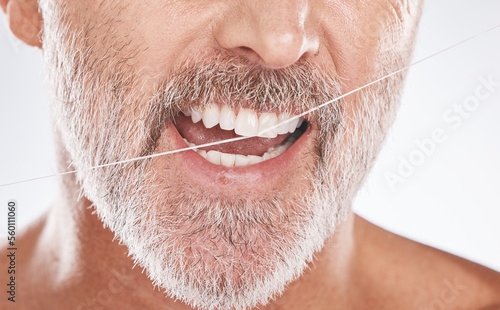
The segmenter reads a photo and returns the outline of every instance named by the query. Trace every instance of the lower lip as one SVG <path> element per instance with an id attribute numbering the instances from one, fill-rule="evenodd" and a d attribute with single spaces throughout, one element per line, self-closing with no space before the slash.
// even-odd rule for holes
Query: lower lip
<path id="1" fill-rule="evenodd" d="M 189 180 L 190 183 L 194 188 L 199 187 L 219 193 L 230 195 L 232 191 L 238 192 L 251 189 L 253 193 L 260 190 L 268 191 L 270 187 L 278 182 L 288 175 L 292 175 L 306 151 L 312 148 L 313 141 L 312 134 L 316 130 L 314 125 L 310 124 L 306 130 L 293 145 L 282 154 L 277 157 L 253 165 L 238 167 L 227 167 L 220 165 L 216 165 L 208 161 L 196 152 L 192 150 L 185 151 L 174 154 L 176 162 L 178 161 L 179 172 L 183 173 Z M 170 138 L 173 146 L 177 149 L 188 147 L 182 137 L 174 126 L 170 124 L 166 129 L 164 136 Z"/>

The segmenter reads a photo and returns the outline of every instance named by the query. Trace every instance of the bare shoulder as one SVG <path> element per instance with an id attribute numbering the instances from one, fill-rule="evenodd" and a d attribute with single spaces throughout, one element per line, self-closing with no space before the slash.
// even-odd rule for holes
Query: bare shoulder
<path id="1" fill-rule="evenodd" d="M 390 290 L 386 300 L 391 300 L 396 305 L 419 310 L 435 309 L 500 310 L 500 273 L 470 261 L 391 233 L 358 217 L 356 225 L 361 234 L 360 238 L 365 246 L 360 251 L 366 252 L 364 257 L 373 257 L 362 262 L 373 279 L 383 279 L 384 283 L 379 287 L 384 291 Z"/>

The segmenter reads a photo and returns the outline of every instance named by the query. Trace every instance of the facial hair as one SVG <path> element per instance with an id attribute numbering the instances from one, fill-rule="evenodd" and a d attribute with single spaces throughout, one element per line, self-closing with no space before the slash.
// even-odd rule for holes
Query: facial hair
<path id="1" fill-rule="evenodd" d="M 341 84 L 334 74 L 305 62 L 277 70 L 264 69 L 220 51 L 201 57 L 202 61 L 187 61 L 157 82 L 152 89 L 145 88 L 138 69 L 124 66 L 124 55 L 95 55 L 95 46 L 87 46 L 85 38 L 92 35 L 90 28 L 73 35 L 56 14 L 51 19 L 44 19 L 44 58 L 51 89 L 53 114 L 65 146 L 71 156 L 83 194 L 94 203 L 95 211 L 103 222 L 128 249 L 135 262 L 145 269 L 151 280 L 169 296 L 201 309 L 246 309 L 265 304 L 283 292 L 287 284 L 300 276 L 348 212 L 350 203 L 372 163 L 393 115 L 396 92 L 399 88 L 399 78 L 386 80 L 355 95 L 350 101 L 339 100 L 313 113 L 310 118 L 320 126 L 312 154 L 314 161 L 300 177 L 307 182 L 306 195 L 288 197 L 275 190 L 259 199 L 244 197 L 231 199 L 193 191 L 188 184 L 164 184 L 154 165 L 159 159 L 147 159 L 94 169 L 93 167 L 155 153 L 164 126 L 172 126 L 173 117 L 181 110 L 195 104 L 203 105 L 216 99 L 236 104 L 240 102 L 251 102 L 251 109 L 264 110 L 278 109 L 286 113 L 295 109 L 308 110 L 341 95 Z M 354 103 L 360 107 L 350 120 L 343 118 L 345 105 Z M 132 56 L 137 47 L 130 46 L 127 53 Z"/>

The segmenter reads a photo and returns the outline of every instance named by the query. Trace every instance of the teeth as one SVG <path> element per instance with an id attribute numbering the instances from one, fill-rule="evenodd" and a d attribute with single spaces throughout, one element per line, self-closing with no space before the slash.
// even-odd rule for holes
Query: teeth
<path id="1" fill-rule="evenodd" d="M 249 165 L 252 165 L 257 164 L 265 160 L 261 157 L 259 156 L 249 155 L 247 156 L 249 159 Z"/>
<path id="2" fill-rule="evenodd" d="M 220 153 L 220 159 L 221 165 L 228 167 L 233 167 L 235 163 L 235 161 L 236 155 L 234 154 Z"/>
<path id="3" fill-rule="evenodd" d="M 281 113 L 278 117 L 278 123 L 282 124 L 276 129 L 276 130 L 278 134 L 287 134 L 289 131 L 289 123 L 282 123 L 285 121 L 289 119 L 289 115 L 285 114 L 286 113 Z"/>
<path id="4" fill-rule="evenodd" d="M 259 130 L 258 126 L 259 122 L 256 112 L 252 110 L 248 109 L 240 109 L 237 117 L 235 123 L 235 133 L 242 136 L 250 137 L 257 136 Z"/>
<path id="5" fill-rule="evenodd" d="M 276 129 L 269 129 L 278 124 L 278 118 L 275 113 L 264 113 L 260 115 L 259 120 L 259 137 L 271 138 L 275 138 L 278 134 Z"/>
<path id="6" fill-rule="evenodd" d="M 221 165 L 221 152 L 215 151 L 211 150 L 213 151 L 208 151 L 206 155 L 206 159 L 210 162 L 217 165 Z"/>
<path id="7" fill-rule="evenodd" d="M 196 145 L 192 143 L 189 142 L 189 141 L 184 138 L 183 140 L 184 140 L 189 147 L 196 147 Z"/>
<path id="8" fill-rule="evenodd" d="M 299 118 L 297 118 L 292 120 L 288 123 L 289 125 L 289 132 L 292 133 L 295 131 L 298 126 L 299 120 Z"/>
<path id="9" fill-rule="evenodd" d="M 286 134 L 294 132 L 302 123 L 303 119 L 297 118 L 288 122 L 282 123 L 293 117 L 285 113 L 261 113 L 259 116 L 254 110 L 241 108 L 237 115 L 229 106 L 223 105 L 220 109 L 218 104 L 210 104 L 202 111 L 199 106 L 183 112 L 186 116 L 190 116 L 194 124 L 202 120 L 205 128 L 212 128 L 218 125 L 224 130 L 234 130 L 239 135 L 247 137 L 253 137 L 274 138 L 278 135 Z M 269 129 L 281 123 L 277 128 Z"/>
<path id="10" fill-rule="evenodd" d="M 235 156 L 235 165 L 236 167 L 241 166 L 247 166 L 249 164 L 249 160 L 248 156 L 238 154 L 238 155 Z"/>
<path id="11" fill-rule="evenodd" d="M 221 108 L 220 117 L 220 128 L 226 130 L 234 130 L 236 117 L 234 111 L 230 109 L 227 105 L 225 105 Z"/>
<path id="12" fill-rule="evenodd" d="M 289 146 L 292 146 L 290 145 L 294 143 L 290 143 L 290 144 L 287 145 L 287 144 L 282 145 L 277 147 L 271 154 L 275 157 L 283 153 L 287 150 Z"/>
<path id="13" fill-rule="evenodd" d="M 253 165 L 276 157 L 284 153 L 293 143 L 295 139 L 287 138 L 284 142 L 274 147 L 269 148 L 268 151 L 261 156 L 249 155 L 232 154 L 224 153 L 212 150 L 210 151 L 200 150 L 194 149 L 197 153 L 210 162 L 217 165 L 221 165 L 227 167 L 237 167 Z M 193 147 L 197 146 L 184 139 L 189 146 Z"/>
<path id="14" fill-rule="evenodd" d="M 202 121 L 206 128 L 211 128 L 219 124 L 220 114 L 219 106 L 214 104 L 212 104 L 205 108 L 202 115 Z"/>
<path id="15" fill-rule="evenodd" d="M 191 118 L 193 123 L 198 123 L 202 118 L 202 113 L 200 107 L 196 107 L 196 108 L 191 109 Z"/>
<path id="16" fill-rule="evenodd" d="M 187 117 L 191 117 L 194 124 L 201 120 L 206 128 L 211 128 L 217 125 L 224 130 L 234 130 L 237 135 L 248 137 L 253 137 L 274 138 L 278 135 L 292 133 L 303 124 L 304 119 L 297 118 L 290 120 L 293 116 L 283 113 L 278 114 L 266 112 L 259 115 L 254 110 L 241 108 L 237 115 L 229 106 L 223 105 L 220 109 L 218 104 L 210 104 L 202 111 L 200 107 L 194 107 L 188 110 L 182 111 Z M 252 165 L 274 158 L 282 154 L 294 143 L 295 139 L 291 134 L 280 144 L 270 148 L 262 156 L 233 154 L 224 153 L 212 150 L 211 151 L 199 150 L 196 145 L 184 139 L 187 145 L 208 161 L 214 164 L 229 167 L 238 167 Z M 279 123 L 284 123 L 275 128 Z"/>

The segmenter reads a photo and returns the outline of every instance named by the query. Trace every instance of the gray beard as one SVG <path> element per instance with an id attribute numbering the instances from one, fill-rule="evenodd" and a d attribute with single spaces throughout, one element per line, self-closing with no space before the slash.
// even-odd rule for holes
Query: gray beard
<path id="1" fill-rule="evenodd" d="M 140 77 L 134 71 L 121 68 L 113 54 L 103 60 L 96 61 L 90 49 L 76 36 L 65 40 L 65 29 L 51 29 L 54 25 L 47 22 L 44 33 L 44 55 L 48 77 L 51 83 L 53 113 L 66 148 L 71 155 L 83 193 L 92 201 L 99 217 L 127 247 L 135 262 L 145 269 L 150 279 L 170 297 L 179 299 L 191 306 L 203 309 L 245 309 L 265 304 L 283 292 L 286 285 L 302 274 L 315 253 L 320 251 L 337 226 L 348 214 L 351 201 L 375 159 L 387 129 L 393 119 L 401 76 L 386 80 L 359 93 L 355 102 L 338 101 L 314 113 L 313 118 L 321 126 L 314 148 L 315 165 L 309 168 L 303 178 L 310 183 L 306 196 L 283 197 L 278 191 L 258 200 L 250 199 L 229 200 L 191 191 L 188 184 L 160 187 L 159 176 L 152 168 L 157 159 L 148 159 L 95 169 L 91 167 L 154 153 L 163 126 L 170 123 L 174 114 L 197 99 L 202 105 L 216 98 L 234 101 L 249 100 L 260 104 L 253 107 L 262 110 L 276 108 L 287 112 L 286 102 L 294 102 L 308 109 L 339 96 L 340 88 L 338 81 L 306 64 L 264 73 L 240 59 L 225 56 L 191 66 L 188 70 L 172 74 L 149 93 L 139 93 Z M 359 107 L 352 123 L 342 119 L 342 106 L 355 103 Z M 126 111 L 138 110 L 139 118 Z"/>

